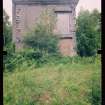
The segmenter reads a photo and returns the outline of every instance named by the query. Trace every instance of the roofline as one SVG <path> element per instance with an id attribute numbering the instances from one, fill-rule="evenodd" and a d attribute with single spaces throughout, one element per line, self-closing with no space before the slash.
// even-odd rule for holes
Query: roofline
<path id="1" fill-rule="evenodd" d="M 73 4 L 75 8 L 76 6 L 77 5 L 79 0 L 78 0 L 73 1 L 75 0 L 71 1 L 62 2 L 64 1 L 59 2 L 55 1 L 46 1 L 48 2 L 44 1 L 40 1 L 36 0 L 37 1 L 33 0 L 32 1 L 26 0 L 12 0 L 12 3 L 19 5 L 19 4 L 26 5 L 69 5 Z"/>

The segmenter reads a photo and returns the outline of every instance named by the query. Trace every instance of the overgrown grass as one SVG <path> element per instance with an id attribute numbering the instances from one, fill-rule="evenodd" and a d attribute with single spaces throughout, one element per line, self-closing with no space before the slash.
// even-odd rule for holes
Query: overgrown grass
<path id="1" fill-rule="evenodd" d="M 41 67 L 36 68 L 35 63 L 31 64 L 31 63 L 35 61 L 30 61 L 29 64 L 31 65 L 26 65 L 29 63 L 25 62 L 19 67 L 16 67 L 14 71 L 15 72 L 4 72 L 4 105 L 101 105 L 101 94 L 100 96 L 101 90 L 101 66 L 100 57 L 88 58 L 83 58 L 77 57 L 75 58 L 59 58 L 59 60 L 57 60 L 58 58 L 49 60 L 49 62 Z"/>
<path id="2" fill-rule="evenodd" d="M 7 72 L 12 72 L 16 70 L 16 69 L 23 70 L 25 69 L 23 68 L 32 67 L 36 67 L 34 68 L 42 67 L 46 65 L 52 65 L 67 64 L 89 64 L 97 62 L 100 62 L 100 56 L 84 57 L 77 56 L 73 57 L 63 57 L 58 54 L 50 55 L 45 55 L 41 57 L 37 58 L 39 56 L 37 54 L 32 52 L 30 53 L 28 52 L 30 51 L 27 52 L 8 54 L 8 56 L 5 56 L 4 59 L 5 68 L 4 71 Z M 37 57 L 35 57 L 36 55 Z"/>

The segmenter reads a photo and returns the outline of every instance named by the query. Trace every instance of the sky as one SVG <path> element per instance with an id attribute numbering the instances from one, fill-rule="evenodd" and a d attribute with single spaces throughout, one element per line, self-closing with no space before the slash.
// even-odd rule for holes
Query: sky
<path id="1" fill-rule="evenodd" d="M 91 11 L 96 8 L 97 9 L 101 12 L 101 0 L 79 0 L 78 4 L 76 8 L 76 16 L 77 16 L 81 8 L 85 9 L 89 9 L 87 10 Z M 5 10 L 10 17 L 10 21 L 12 21 L 12 0 L 3 0 L 3 9 L 5 9 Z"/>

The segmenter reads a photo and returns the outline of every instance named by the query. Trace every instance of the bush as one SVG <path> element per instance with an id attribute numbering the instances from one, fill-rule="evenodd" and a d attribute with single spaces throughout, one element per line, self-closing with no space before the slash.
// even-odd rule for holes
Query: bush
<path id="1" fill-rule="evenodd" d="M 29 33 L 27 36 L 26 35 L 23 42 L 26 43 L 24 44 L 30 48 L 35 49 L 33 50 L 39 52 L 38 55 L 39 53 L 43 55 L 47 54 L 45 55 L 56 53 L 58 52 L 58 38 L 50 32 L 47 32 L 46 28 L 45 27 L 40 25 L 40 26 L 37 27 L 34 32 Z"/>
<path id="2" fill-rule="evenodd" d="M 53 32 L 55 26 L 56 18 L 56 17 L 52 10 L 48 9 L 45 9 L 45 11 L 43 11 L 39 18 L 37 19 L 39 19 L 36 24 L 35 28 L 31 31 L 27 33 L 27 34 L 24 38 L 23 42 L 25 47 L 31 50 L 31 53 L 30 50 L 28 55 L 29 56 L 33 59 L 34 58 L 36 60 L 44 58 L 50 55 L 51 56 L 55 55 L 59 53 L 58 46 L 59 39 Z M 47 17 L 47 22 L 46 20 Z"/>
<path id="3" fill-rule="evenodd" d="M 82 12 L 81 10 L 77 19 L 77 29 L 76 33 L 77 41 L 78 54 L 81 56 L 92 56 L 96 55 L 97 51 L 97 50 L 101 48 L 101 27 L 100 22 L 101 24 L 100 20 L 101 22 L 100 13 L 96 10 L 92 11 L 92 13 L 91 13 L 87 10 L 82 10 Z"/>
<path id="4" fill-rule="evenodd" d="M 10 48 L 5 49 L 7 50 L 7 56 L 6 54 L 3 58 L 4 66 L 4 71 L 7 71 L 11 72 L 14 71 L 18 66 L 18 68 L 22 66 L 22 65 L 25 61 L 29 61 L 28 60 L 25 55 L 20 52 L 16 53 L 18 52 L 15 52 L 15 45 L 13 44 L 11 44 Z"/>

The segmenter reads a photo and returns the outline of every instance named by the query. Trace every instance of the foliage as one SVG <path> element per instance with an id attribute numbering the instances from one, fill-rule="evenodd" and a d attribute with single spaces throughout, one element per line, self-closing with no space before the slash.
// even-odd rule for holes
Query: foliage
<path id="1" fill-rule="evenodd" d="M 31 56 L 38 59 L 41 57 L 48 55 L 53 55 L 51 54 L 59 53 L 58 48 L 58 40 L 59 40 L 57 36 L 53 34 L 54 22 L 55 19 L 52 13 L 51 14 L 51 10 L 49 13 L 49 10 L 45 10 L 42 14 L 38 21 L 37 25 L 35 27 L 32 31 L 28 32 L 29 33 L 25 36 L 23 42 L 26 44 L 24 45 L 27 49 L 28 46 L 28 48 L 33 50 L 32 54 Z M 48 22 L 44 21 L 47 19 Z"/>
<path id="2" fill-rule="evenodd" d="M 100 21 L 101 23 L 101 18 L 100 13 L 96 10 L 92 11 L 92 13 L 91 13 L 87 10 L 81 10 L 77 19 L 77 31 L 76 35 L 77 37 L 77 43 L 78 51 L 79 55 L 84 56 L 91 56 L 96 54 L 98 49 L 102 48 L 101 47 L 101 26 Z"/>
<path id="3" fill-rule="evenodd" d="M 10 45 L 11 47 L 12 37 L 12 32 L 11 23 L 9 21 L 9 17 L 5 10 L 3 10 L 3 29 L 4 43 L 4 48 L 7 47 L 5 48 L 9 48 Z"/>
<path id="4" fill-rule="evenodd" d="M 10 71 L 15 68 L 13 64 L 11 63 L 13 62 L 15 57 L 14 58 L 15 46 L 12 42 L 12 28 L 11 24 L 9 20 L 9 17 L 5 10 L 3 10 L 3 32 L 4 42 L 4 46 L 3 46 L 5 51 L 7 51 L 7 55 L 3 56 L 3 61 L 5 66 L 6 64 L 6 69 L 7 67 Z"/>
<path id="5" fill-rule="evenodd" d="M 63 105 L 91 105 L 91 104 L 95 105 L 99 105 L 101 104 L 100 99 L 101 101 L 100 91 L 101 93 L 100 82 L 100 70 L 101 66 L 100 61 L 100 56 L 84 57 L 77 56 L 75 57 L 62 57 L 59 53 L 57 43 L 58 45 L 58 38 L 53 35 L 53 31 L 54 25 L 53 21 L 48 21 L 53 19 L 57 20 L 48 13 L 50 12 L 46 10 L 41 17 L 38 22 L 39 22 L 33 31 L 29 32 L 25 38 L 24 43 L 25 41 L 25 46 L 23 51 L 18 53 L 14 52 L 15 50 L 15 45 L 11 43 L 11 27 L 8 22 L 8 17 L 4 11 L 3 14 L 3 22 L 4 26 L 3 27 L 4 31 L 3 33 L 5 37 L 5 46 L 7 50 L 8 48 L 8 52 L 7 56 L 4 56 L 4 60 L 5 66 L 3 80 L 4 90 L 3 88 L 4 94 L 3 93 L 4 100 L 4 105 Z M 78 20 L 79 24 L 77 33 L 78 33 L 77 39 L 79 39 L 79 37 L 83 37 L 83 42 L 85 42 L 85 37 L 84 37 L 80 35 L 85 35 L 95 41 L 88 41 L 90 42 L 85 44 L 87 45 L 89 44 L 96 43 L 97 41 L 97 45 L 92 46 L 92 48 L 86 49 L 84 48 L 85 55 L 88 54 L 90 55 L 93 54 L 87 51 L 95 47 L 94 46 L 98 48 L 100 45 L 98 38 L 94 38 L 94 33 L 96 32 L 97 37 L 99 37 L 100 31 L 100 25 L 97 25 L 97 22 L 94 23 L 92 20 L 91 23 L 93 22 L 92 26 L 90 27 L 89 28 L 90 22 L 89 23 L 90 19 L 88 21 L 89 16 L 92 16 L 92 19 L 98 21 L 97 18 L 100 15 L 96 12 L 95 11 L 93 15 L 89 13 L 84 13 L 80 15 Z M 47 18 L 48 22 L 41 21 Z M 84 51 L 83 50 L 80 45 L 80 51 Z M 92 32 L 91 34 L 87 34 L 88 31 Z M 95 28 L 93 32 L 93 26 L 97 26 Z M 98 30 L 99 34 L 95 31 Z M 85 26 L 86 24 L 86 28 L 84 28 Z M 79 33 L 81 32 L 82 34 Z M 80 41 L 82 40 L 77 40 Z M 90 82 L 93 81 L 92 83 Z"/>
<path id="6" fill-rule="evenodd" d="M 84 65 L 93 63 L 97 63 L 96 64 L 100 62 L 100 58 L 99 56 L 87 57 L 78 57 L 80 56 L 72 57 L 63 57 L 58 54 L 52 55 L 53 56 L 49 55 L 46 55 L 42 57 L 41 57 L 37 54 L 40 54 L 38 53 L 31 49 L 31 50 L 26 51 L 26 50 L 20 53 L 17 53 L 9 55 L 9 57 L 6 57 L 9 59 L 5 60 L 5 69 L 3 69 L 7 72 L 14 71 L 17 69 L 15 68 L 21 68 L 21 70 L 25 68 L 22 67 L 30 67 L 38 68 L 43 67 L 49 65 L 55 65 L 55 66 L 59 65 L 72 64 L 70 65 L 75 64 L 79 64 Z M 37 57 L 39 56 L 39 58 Z M 25 63 L 25 66 L 24 65 Z"/>
<path id="7" fill-rule="evenodd" d="M 7 54 L 9 55 L 5 56 L 4 61 L 5 67 L 4 71 L 5 71 L 8 72 L 6 71 L 12 72 L 17 66 L 18 68 L 18 64 L 22 63 L 22 56 L 21 55 L 12 53 L 13 54 Z M 20 61 L 21 61 L 21 62 L 20 63 Z"/>
<path id="8" fill-rule="evenodd" d="M 58 43 L 56 36 L 53 35 L 53 34 L 46 32 L 46 29 L 42 26 L 38 26 L 37 30 L 36 28 L 35 31 L 27 35 L 24 39 L 25 44 L 31 48 L 35 50 L 40 50 L 42 54 L 43 53 L 45 52 L 46 53 L 55 53 L 57 50 L 57 41 Z"/>
<path id="9" fill-rule="evenodd" d="M 41 68 L 37 68 L 29 66 L 24 62 L 25 63 L 20 65 L 22 65 L 20 69 L 18 65 L 17 68 L 11 74 L 9 73 L 4 73 L 3 79 L 4 81 L 4 90 L 3 88 L 4 94 L 4 105 L 12 105 L 10 104 L 19 105 L 101 105 L 100 100 L 100 92 L 101 88 L 99 86 L 100 82 L 96 81 L 100 79 L 99 74 L 100 76 L 101 69 L 100 71 L 101 66 L 100 62 L 96 63 L 93 62 L 93 63 L 82 64 L 78 62 L 79 63 L 70 63 L 72 62 L 64 63 L 60 63 L 56 65 L 46 65 Z M 92 92 L 92 90 L 94 86 L 94 90 Z M 94 80 L 93 83 L 90 81 Z M 21 68 L 21 72 L 20 70 Z M 97 98 L 98 96 L 98 100 Z"/>

